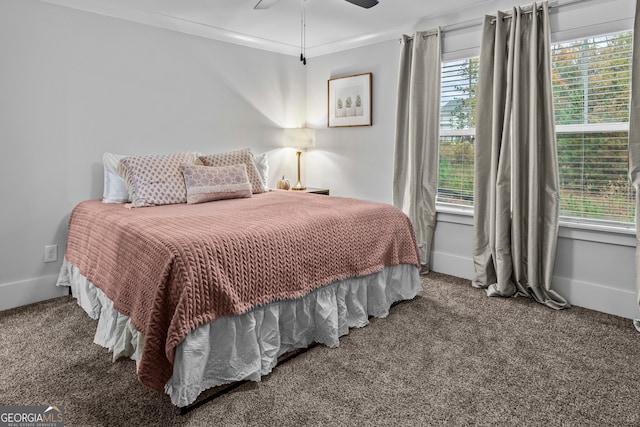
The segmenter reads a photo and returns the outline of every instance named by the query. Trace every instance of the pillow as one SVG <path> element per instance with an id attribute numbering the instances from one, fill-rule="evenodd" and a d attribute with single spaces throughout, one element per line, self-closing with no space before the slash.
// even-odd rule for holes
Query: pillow
<path id="1" fill-rule="evenodd" d="M 126 157 L 120 160 L 119 173 L 124 176 L 131 199 L 132 207 L 139 207 L 186 203 L 186 190 L 182 170 L 183 166 L 194 164 L 194 155 L 190 151 L 165 155 L 157 155 L 130 157 Z"/>
<path id="2" fill-rule="evenodd" d="M 256 155 L 252 157 L 257 170 L 260 176 L 264 191 L 269 191 L 268 182 L 268 174 L 269 170 L 268 159 L 266 153 Z"/>
<path id="3" fill-rule="evenodd" d="M 228 166 L 238 164 L 245 164 L 247 173 L 252 189 L 253 194 L 263 193 L 265 191 L 261 179 L 260 175 L 253 161 L 253 156 L 250 149 L 245 149 L 236 151 L 218 154 L 199 156 L 199 160 L 206 166 L 213 166 L 217 167 L 224 166 Z"/>
<path id="4" fill-rule="evenodd" d="M 182 167 L 187 194 L 187 204 L 194 204 L 224 199 L 241 198 L 251 197 L 252 193 L 245 164 L 238 164 L 234 165 L 218 167 L 202 166 L 195 165 Z"/>
<path id="5" fill-rule="evenodd" d="M 119 161 L 126 156 L 104 152 L 103 156 L 104 176 L 104 187 L 102 201 L 104 203 L 125 203 L 129 201 L 129 193 L 125 182 L 122 176 L 118 172 Z"/>

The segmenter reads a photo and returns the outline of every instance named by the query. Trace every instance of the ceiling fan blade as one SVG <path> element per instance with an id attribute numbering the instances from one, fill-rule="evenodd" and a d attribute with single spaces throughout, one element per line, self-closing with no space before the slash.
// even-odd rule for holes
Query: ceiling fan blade
<path id="1" fill-rule="evenodd" d="M 367 9 L 372 7 L 378 4 L 378 0 L 345 0 L 348 2 L 353 4 Z"/>
<path id="2" fill-rule="evenodd" d="M 259 0 L 253 8 L 259 10 L 264 9 L 268 9 L 280 0 Z"/>

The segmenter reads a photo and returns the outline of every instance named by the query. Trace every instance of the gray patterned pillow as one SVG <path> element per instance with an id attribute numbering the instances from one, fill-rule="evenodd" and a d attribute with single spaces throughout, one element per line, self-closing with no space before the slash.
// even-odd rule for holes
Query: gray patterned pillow
<path id="1" fill-rule="evenodd" d="M 216 200 L 251 197 L 251 186 L 249 182 L 245 164 L 237 164 L 230 166 L 215 167 L 205 166 L 183 166 L 183 171 L 187 194 L 187 203 L 190 204 L 202 203 Z"/>
<path id="2" fill-rule="evenodd" d="M 182 166 L 193 165 L 195 158 L 193 152 L 182 152 L 165 155 L 157 155 L 126 157 L 120 160 L 119 171 L 124 178 L 131 196 L 132 207 L 139 207 L 186 203 L 186 189 L 182 170 Z"/>
<path id="3" fill-rule="evenodd" d="M 199 156 L 199 160 L 206 166 L 213 166 L 217 167 L 224 166 L 229 166 L 239 164 L 244 164 L 246 167 L 247 173 L 252 189 L 253 194 L 263 193 L 265 191 L 262 182 L 260 175 L 253 161 L 253 156 L 249 148 L 241 150 L 224 153 L 203 156 Z"/>

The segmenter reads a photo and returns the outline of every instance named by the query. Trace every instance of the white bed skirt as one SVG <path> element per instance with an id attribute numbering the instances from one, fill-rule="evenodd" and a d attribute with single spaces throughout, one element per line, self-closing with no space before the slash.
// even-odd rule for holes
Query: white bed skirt
<path id="1" fill-rule="evenodd" d="M 318 342 L 333 348 L 339 346 L 339 337 L 348 334 L 349 328 L 367 326 L 369 316 L 386 317 L 393 302 L 414 298 L 422 289 L 418 271 L 413 265 L 400 265 L 385 268 L 375 274 L 338 281 L 319 288 L 299 299 L 278 301 L 255 308 L 244 314 L 217 319 L 192 331 L 176 349 L 173 374 L 164 389 L 175 406 L 183 407 L 193 403 L 201 392 L 209 388 L 241 380 L 260 381 L 261 376 L 266 375 L 276 366 L 278 357 L 287 352 Z M 131 325 L 130 318 L 115 310 L 111 301 L 82 275 L 76 267 L 64 260 L 57 285 L 70 287 L 78 303 L 92 319 L 99 319 L 94 342 L 112 351 L 114 360 L 124 356 L 139 361 L 145 337 Z"/>

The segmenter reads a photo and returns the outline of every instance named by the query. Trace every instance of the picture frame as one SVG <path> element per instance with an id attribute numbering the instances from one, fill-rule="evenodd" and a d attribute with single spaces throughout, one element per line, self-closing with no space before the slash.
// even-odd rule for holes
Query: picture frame
<path id="1" fill-rule="evenodd" d="M 372 126 L 372 72 L 329 79 L 328 82 L 328 127 L 339 127 Z"/>

